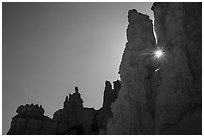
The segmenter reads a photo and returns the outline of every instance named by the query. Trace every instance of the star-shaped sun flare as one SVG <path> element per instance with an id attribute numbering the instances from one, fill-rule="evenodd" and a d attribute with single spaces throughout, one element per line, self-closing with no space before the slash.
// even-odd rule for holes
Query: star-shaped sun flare
<path id="1" fill-rule="evenodd" d="M 152 52 L 153 56 L 153 59 L 156 61 L 164 60 L 165 54 L 165 52 L 163 48 L 162 47 L 158 47 Z"/>

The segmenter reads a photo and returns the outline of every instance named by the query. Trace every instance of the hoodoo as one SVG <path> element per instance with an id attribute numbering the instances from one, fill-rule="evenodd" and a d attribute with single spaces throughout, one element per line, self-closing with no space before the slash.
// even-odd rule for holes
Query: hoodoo
<path id="1" fill-rule="evenodd" d="M 166 51 L 165 61 L 159 63 L 159 69 L 155 69 L 146 51 L 148 51 L 152 48 L 154 48 L 155 43 L 152 32 L 153 30 L 151 22 L 146 15 L 143 15 L 135 10 L 130 10 L 128 17 L 129 23 L 127 31 L 127 42 L 120 67 L 121 87 L 118 98 L 112 104 L 113 118 L 109 120 L 107 127 L 107 133 L 110 134 L 201 134 L 202 128 L 202 61 L 202 3 L 154 3 L 152 9 L 154 13 L 155 21 L 154 21 L 157 38 L 157 46 L 162 47 Z"/>
<path id="2" fill-rule="evenodd" d="M 140 13 L 135 9 L 128 11 L 127 43 L 122 58 L 119 70 L 121 81 L 117 81 L 113 82 L 113 88 L 109 81 L 105 81 L 105 87 L 102 107 L 98 110 L 83 107 L 83 102 L 78 87 L 75 87 L 75 92 L 66 97 L 64 103 L 63 108 L 55 112 L 52 119 L 44 115 L 44 109 L 40 106 L 31 104 L 31 105 L 20 106 L 17 110 L 17 115 L 13 117 L 10 129 L 7 134 L 121 134 L 151 134 L 202 134 L 202 3 L 189 3 L 154 3 L 152 7 L 154 14 L 154 27 L 157 38 L 157 44 L 153 32 L 153 24 L 147 15 Z"/>

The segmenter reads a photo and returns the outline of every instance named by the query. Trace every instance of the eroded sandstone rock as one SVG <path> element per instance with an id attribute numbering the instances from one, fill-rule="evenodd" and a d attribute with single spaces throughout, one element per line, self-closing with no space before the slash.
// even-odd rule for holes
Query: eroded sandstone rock
<path id="1" fill-rule="evenodd" d="M 66 98 L 64 104 L 64 108 L 59 110 L 58 111 L 54 113 L 53 118 L 56 122 L 62 123 L 68 125 L 70 128 L 80 124 L 81 122 L 82 124 L 83 110 L 83 101 L 79 92 L 78 93 L 78 89 L 76 86 L 75 90 L 75 94 L 74 92 L 71 96 L 71 94 L 69 94 L 69 99 L 66 95 Z"/>
<path id="2" fill-rule="evenodd" d="M 202 115 L 201 111 L 202 101 L 202 74 L 201 58 L 202 54 L 202 11 L 202 7 L 201 3 L 155 3 L 152 8 L 155 18 L 155 29 L 158 41 L 157 46 L 162 47 L 165 52 L 165 56 L 164 60 L 151 64 L 152 61 L 146 53 L 150 50 L 155 48 L 155 42 L 153 37 L 151 21 L 146 16 L 139 13 L 135 10 L 130 10 L 129 12 L 128 19 L 129 23 L 127 31 L 127 38 L 128 42 L 125 49 L 120 67 L 121 87 L 118 97 L 112 105 L 113 118 L 108 121 L 107 128 L 107 133 L 110 134 L 201 134 L 202 124 Z M 184 131 L 188 129 L 188 133 Z"/>
<path id="3" fill-rule="evenodd" d="M 62 134 L 66 131 L 68 127 L 65 125 L 61 125 L 63 124 L 56 123 L 51 119 L 48 117 L 43 115 L 44 113 L 44 109 L 40 106 L 31 104 L 31 105 L 26 104 L 25 106 L 21 105 L 22 106 L 18 107 L 17 111 L 16 111 L 18 114 L 12 118 L 11 126 L 7 134 L 10 135 L 43 135 L 50 134 L 48 135 L 58 134 Z"/>
<path id="4" fill-rule="evenodd" d="M 67 95 L 64 102 L 63 108 L 54 113 L 53 119 L 44 115 L 44 109 L 40 106 L 32 104 L 18 107 L 17 111 L 17 115 L 13 117 L 8 134 L 99 134 L 201 134 L 202 126 L 202 68 L 201 64 L 202 48 L 202 3 L 154 3 L 153 8 L 155 19 L 155 29 L 158 43 L 156 44 L 153 32 L 152 22 L 147 15 L 143 15 L 135 10 L 129 10 L 128 15 L 127 43 L 123 55 L 119 71 L 121 81 L 117 81 L 113 82 L 113 89 L 110 82 L 106 81 L 105 85 L 103 106 L 98 110 L 83 107 L 83 101 L 77 87 L 75 89 L 75 93 Z M 165 56 L 164 60 L 154 60 L 152 52 L 159 46 L 163 48 L 165 52 Z"/>
<path id="5" fill-rule="evenodd" d="M 151 62 L 152 60 L 151 56 L 150 51 L 154 49 L 156 45 L 155 40 L 153 33 L 153 27 L 152 22 L 147 15 L 143 15 L 135 10 L 130 10 L 128 13 L 128 19 L 129 23 L 127 31 L 127 38 L 128 42 L 126 44 L 125 50 L 123 54 L 122 60 L 119 71 L 121 79 L 121 88 L 118 97 L 115 102 L 113 102 L 112 106 L 113 118 L 109 122 L 107 126 L 107 133 L 110 134 L 153 134 L 153 130 L 154 122 L 152 117 L 154 117 L 153 110 L 153 106 L 151 106 L 153 102 L 152 97 L 154 93 L 152 87 L 155 85 L 151 84 L 153 80 L 152 77 L 155 67 Z"/>
<path id="6" fill-rule="evenodd" d="M 201 86 L 202 72 L 201 60 L 202 52 L 202 30 L 201 32 L 202 24 L 202 7 L 201 3 L 155 3 L 152 8 L 154 12 L 155 20 L 155 29 L 157 36 L 158 40 L 158 44 L 166 49 L 167 55 L 166 62 L 160 65 L 161 85 L 158 87 L 157 92 L 155 108 L 155 121 L 156 119 L 155 128 L 155 133 L 159 134 L 172 127 L 172 125 L 176 126 L 185 116 L 189 111 L 197 110 L 199 107 L 201 110 L 202 98 L 202 84 Z M 200 121 L 196 127 L 200 126 L 200 134 L 201 132 L 201 116 Z M 188 121 L 190 122 L 184 124 L 183 126 L 190 126 L 192 122 Z M 192 126 L 191 131 L 194 132 L 194 128 Z M 179 132 L 179 128 L 177 128 L 178 134 L 182 134 Z M 196 111 L 198 113 L 202 111 Z"/>
<path id="7" fill-rule="evenodd" d="M 64 108 L 57 111 L 53 116 L 53 120 L 57 122 L 57 123 L 61 123 L 66 125 L 70 128 L 69 129 L 66 134 L 94 134 L 92 130 L 93 120 L 94 120 L 94 116 L 96 113 L 95 109 L 93 108 L 84 108 L 83 105 L 83 101 L 79 92 L 78 87 L 75 87 L 75 93 L 71 94 L 69 94 L 69 99 L 67 96 L 64 103 Z"/>
<path id="8" fill-rule="evenodd" d="M 105 82 L 105 88 L 104 92 L 103 105 L 98 112 L 96 117 L 97 121 L 98 131 L 99 129 L 99 134 L 106 134 L 106 127 L 108 120 L 108 119 L 112 117 L 111 106 L 111 105 L 115 100 L 118 96 L 118 92 L 120 88 L 120 81 L 118 80 L 113 82 L 114 86 L 113 89 L 111 83 L 108 81 Z"/>
<path id="9" fill-rule="evenodd" d="M 32 104 L 30 105 L 26 104 L 25 106 L 22 105 L 18 107 L 16 111 L 18 114 L 12 119 L 11 128 L 7 134 L 25 134 L 29 135 L 50 134 L 60 135 L 67 134 L 101 134 L 101 132 L 105 131 L 106 126 L 108 118 L 112 117 L 111 109 L 110 107 L 112 102 L 117 98 L 118 92 L 120 88 L 120 80 L 114 82 L 114 89 L 112 89 L 111 83 L 107 80 L 106 83 L 104 93 L 104 101 L 103 106 L 100 110 L 96 110 L 93 108 L 87 108 L 83 107 L 83 101 L 79 92 L 78 87 L 75 87 L 75 92 L 66 97 L 63 106 L 63 108 L 55 112 L 52 119 L 44 115 L 44 109 L 40 106 Z M 103 134 L 106 132 L 102 133 Z"/>

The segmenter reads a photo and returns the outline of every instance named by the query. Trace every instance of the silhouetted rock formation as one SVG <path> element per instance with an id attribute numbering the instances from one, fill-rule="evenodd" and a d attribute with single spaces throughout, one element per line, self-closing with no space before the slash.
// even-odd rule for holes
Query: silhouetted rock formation
<path id="1" fill-rule="evenodd" d="M 96 112 L 94 108 L 84 108 L 83 105 L 83 101 L 81 98 L 81 96 L 77 87 L 75 87 L 75 93 L 71 94 L 69 94 L 69 99 L 67 96 L 64 103 L 64 108 L 59 110 L 58 111 L 54 113 L 53 120 L 57 122 L 57 123 L 61 123 L 67 125 L 69 130 L 68 130 L 66 134 L 75 134 L 76 132 L 82 134 L 93 134 L 91 129 L 93 122 L 94 114 L 95 116 Z M 77 130 L 81 129 L 80 130 L 80 131 Z"/>
<path id="2" fill-rule="evenodd" d="M 59 110 L 58 111 L 54 113 L 53 118 L 56 122 L 62 123 L 68 125 L 70 126 L 68 127 L 72 127 L 76 125 L 80 125 L 78 124 L 81 123 L 81 119 L 83 116 L 83 111 L 82 113 L 83 109 L 83 100 L 82 100 L 80 95 L 78 91 L 78 90 L 77 86 L 75 89 L 75 94 L 74 92 L 71 96 L 71 94 L 69 94 L 69 99 L 66 95 L 66 98 L 64 104 L 64 108 Z"/>
<path id="3" fill-rule="evenodd" d="M 36 103 L 36 105 L 32 104 L 30 105 L 26 104 L 25 106 L 21 105 L 22 106 L 18 107 L 16 111 L 19 115 L 35 117 L 36 116 L 42 116 L 44 114 L 44 110 L 40 104 L 40 108 Z"/>
<path id="4" fill-rule="evenodd" d="M 120 88 L 120 81 L 114 81 L 114 89 L 111 88 L 110 82 L 106 81 L 106 85 L 104 93 L 104 103 L 103 107 L 99 110 L 95 110 L 94 108 L 83 108 L 83 101 L 79 92 L 78 87 L 75 87 L 75 93 L 67 95 L 64 102 L 63 108 L 55 112 L 52 120 L 48 117 L 43 115 L 45 110 L 40 106 L 31 104 L 31 105 L 26 104 L 25 106 L 22 105 L 18 107 L 16 112 L 19 113 L 12 119 L 11 128 L 7 134 L 24 134 L 31 135 L 31 134 L 35 135 L 42 134 L 40 135 L 47 134 L 99 134 L 99 132 L 102 128 L 106 127 L 107 119 L 112 116 L 110 106 L 117 96 L 118 91 Z M 110 84 L 108 88 L 108 83 Z"/>
<path id="5" fill-rule="evenodd" d="M 53 122 L 53 120 L 48 117 L 43 115 L 44 114 L 44 110 L 41 106 L 30 104 L 32 105 L 25 104 L 27 105 L 18 107 L 17 111 L 16 111 L 18 114 L 12 118 L 11 127 L 7 134 L 12 135 L 36 135 L 41 134 L 39 135 L 48 134 L 59 134 L 64 132 L 64 129 L 65 131 L 67 127 L 63 125 Z"/>
<path id="6" fill-rule="evenodd" d="M 97 120 L 98 124 L 99 134 L 106 134 L 106 127 L 108 119 L 112 117 L 111 106 L 112 102 L 114 102 L 118 95 L 118 92 L 120 88 L 120 81 L 118 80 L 113 82 L 114 84 L 114 89 L 112 89 L 112 86 L 110 82 L 108 81 L 105 82 L 105 86 L 103 102 L 103 106 L 99 111 L 97 116 Z"/>
<path id="7" fill-rule="evenodd" d="M 13 117 L 8 134 L 202 134 L 202 65 L 202 29 L 202 3 L 154 3 L 153 8 L 155 19 L 155 29 L 157 36 L 157 44 L 153 33 L 153 25 L 149 17 L 138 12 L 134 9 L 128 12 L 128 18 L 127 41 L 120 66 L 119 73 L 122 80 L 113 82 L 113 90 L 110 82 L 106 80 L 103 101 L 103 106 L 98 110 L 83 107 L 83 102 L 77 86 L 75 89 L 75 93 L 67 95 L 64 102 L 63 108 L 55 112 L 52 120 L 48 117 L 44 116 L 44 109 L 40 106 L 31 104 L 31 105 L 20 106 L 17 110 L 17 115 Z M 154 60 L 152 53 L 158 46 L 164 48 L 165 60 Z"/>
<path id="8" fill-rule="evenodd" d="M 118 92 L 120 88 L 120 81 L 118 80 L 119 81 L 115 81 L 114 84 L 114 89 L 112 89 L 112 86 L 110 82 L 108 81 L 105 82 L 104 99 L 103 97 L 103 108 L 107 109 L 108 110 L 109 110 L 112 103 L 117 97 L 118 96 Z"/>
<path id="9" fill-rule="evenodd" d="M 135 10 L 130 10 L 128 13 L 128 19 L 129 23 L 127 31 L 127 40 L 126 47 L 122 59 L 119 72 L 121 79 L 121 87 L 118 98 L 116 100 L 112 105 L 113 119 L 110 120 L 107 127 L 108 129 L 108 134 L 142 134 L 144 133 L 149 134 L 153 134 L 153 126 L 154 124 L 152 110 L 151 111 L 153 101 L 149 102 L 153 95 L 154 89 L 152 83 L 154 80 L 152 77 L 155 68 L 152 63 L 151 56 L 147 54 L 147 51 L 150 51 L 154 49 L 156 45 L 155 40 L 153 33 L 153 27 L 152 22 L 149 18 L 149 16 L 139 13 Z"/>
<path id="10" fill-rule="evenodd" d="M 157 45 L 164 48 L 165 52 L 165 61 L 153 64 L 148 52 L 155 48 L 155 42 L 153 34 L 152 24 L 147 15 L 143 15 L 134 10 L 129 11 L 128 19 L 129 23 L 127 31 L 127 38 L 128 42 L 125 49 L 120 67 L 121 87 L 118 98 L 112 104 L 113 118 L 109 120 L 107 127 L 107 134 L 202 134 L 202 124 L 202 84 L 201 86 L 202 72 L 201 60 L 202 52 L 202 7 L 201 3 L 155 3 L 152 8 L 155 18 L 155 28 L 158 40 Z M 159 68 L 159 71 L 155 72 L 155 68 Z"/>

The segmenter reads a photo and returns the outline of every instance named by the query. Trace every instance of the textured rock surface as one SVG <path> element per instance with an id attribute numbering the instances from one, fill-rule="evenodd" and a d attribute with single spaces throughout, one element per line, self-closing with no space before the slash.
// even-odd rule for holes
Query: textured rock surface
<path id="1" fill-rule="evenodd" d="M 143 15 L 135 10 L 130 10 L 128 14 L 128 19 L 129 23 L 127 31 L 127 41 L 125 51 L 124 51 L 119 71 L 121 79 L 121 87 L 118 98 L 116 100 L 112 105 L 113 119 L 110 120 L 107 126 L 108 130 L 107 133 L 110 134 L 145 134 L 143 133 L 152 134 L 153 132 L 153 128 L 154 122 L 152 117 L 153 117 L 151 110 L 151 103 L 147 101 L 151 101 L 151 92 L 155 92 L 151 90 L 151 80 L 152 82 L 151 76 L 154 70 L 154 66 L 151 62 L 151 55 L 147 53 L 155 48 L 155 39 L 153 33 L 153 27 L 152 22 L 147 15 Z"/>
<path id="2" fill-rule="evenodd" d="M 201 109 L 202 99 L 202 65 L 201 67 L 202 61 L 202 21 L 202 7 L 201 3 L 155 3 L 152 8 L 154 12 L 155 18 L 155 27 L 158 39 L 158 44 L 162 46 L 166 49 L 167 53 L 167 62 L 160 65 L 160 69 L 161 79 L 161 85 L 157 88 L 156 105 L 156 116 L 155 133 L 159 134 L 173 125 L 176 125 L 180 121 L 187 119 L 184 115 L 190 111 Z M 201 116 L 200 121 L 196 127 L 200 126 L 200 131 L 196 133 L 201 135 Z M 183 126 L 190 126 L 192 122 L 188 121 L 190 122 L 183 124 Z M 194 132 L 195 128 L 192 127 L 190 131 Z M 186 134 L 179 132 L 178 128 L 178 134 Z M 198 113 L 202 111 L 194 111 Z"/>
<path id="3" fill-rule="evenodd" d="M 121 89 L 118 97 L 112 105 L 113 118 L 109 120 L 107 127 L 107 133 L 110 134 L 201 134 L 202 124 L 202 115 L 201 111 L 202 99 L 202 87 L 201 83 L 202 77 L 202 68 L 201 64 L 202 48 L 202 7 L 201 3 L 155 3 L 152 8 L 155 18 L 155 27 L 158 40 L 158 46 L 163 47 L 165 51 L 165 60 L 154 65 L 153 65 L 148 61 L 152 61 L 144 53 L 153 47 L 155 42 L 153 37 L 151 23 L 147 16 L 142 15 L 134 10 L 129 11 L 128 19 L 129 23 L 127 31 L 127 38 L 128 42 L 125 49 L 120 67 L 121 85 Z M 155 72 L 153 71 L 159 66 L 159 71 Z"/>
<path id="4" fill-rule="evenodd" d="M 18 134 L 19 135 L 31 135 L 35 134 L 35 135 L 54 134 L 62 134 L 66 131 L 67 127 L 67 126 L 53 122 L 53 120 L 48 117 L 43 115 L 44 111 L 44 109 L 40 106 L 31 104 L 31 105 L 26 104 L 25 106 L 20 106 L 17 110 L 17 112 L 18 114 L 12 118 L 11 127 L 7 134 L 12 135 L 10 134 L 14 135 Z"/>
<path id="5" fill-rule="evenodd" d="M 202 3 L 154 3 L 153 8 L 155 19 L 155 29 L 157 36 L 157 45 L 153 33 L 153 27 L 152 22 L 147 15 L 143 15 L 135 10 L 128 11 L 128 19 L 127 40 L 126 47 L 123 54 L 119 72 L 122 81 L 115 81 L 113 90 L 111 83 L 106 80 L 104 94 L 104 100 L 102 108 L 98 110 L 83 107 L 83 101 L 76 86 L 75 93 L 66 97 L 63 108 L 54 113 L 53 119 L 44 116 L 44 109 L 40 106 L 31 104 L 19 107 L 16 112 L 18 113 L 12 120 L 11 127 L 8 134 L 201 134 L 202 126 L 202 57 Z M 165 60 L 154 60 L 152 52 L 157 46 L 162 47 L 165 52 Z"/>

